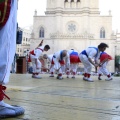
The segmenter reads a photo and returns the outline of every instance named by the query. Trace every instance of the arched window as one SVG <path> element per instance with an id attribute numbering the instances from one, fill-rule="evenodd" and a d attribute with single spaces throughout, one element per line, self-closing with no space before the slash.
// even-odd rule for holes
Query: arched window
<path id="1" fill-rule="evenodd" d="M 80 2 L 80 0 L 77 0 L 77 2 Z"/>
<path id="2" fill-rule="evenodd" d="M 74 0 L 71 0 L 71 2 L 74 2 Z"/>
<path id="3" fill-rule="evenodd" d="M 44 38 L 44 28 L 42 26 L 40 29 L 39 36 L 40 38 Z"/>
<path id="4" fill-rule="evenodd" d="M 103 28 L 101 28 L 100 33 L 100 38 L 105 38 L 105 29 Z"/>
<path id="5" fill-rule="evenodd" d="M 65 2 L 68 2 L 68 0 L 65 0 Z"/>

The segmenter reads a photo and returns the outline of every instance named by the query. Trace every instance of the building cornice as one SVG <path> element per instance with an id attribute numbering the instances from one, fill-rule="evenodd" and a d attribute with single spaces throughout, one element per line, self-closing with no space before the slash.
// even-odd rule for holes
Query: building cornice
<path id="1" fill-rule="evenodd" d="M 100 14 L 100 11 L 99 13 L 98 8 L 96 8 L 92 9 L 88 7 L 83 7 L 85 8 L 77 9 L 73 9 L 75 8 L 69 9 L 56 8 L 54 9 L 47 9 L 47 11 L 45 11 L 46 16 L 47 15 L 52 14 L 58 14 L 56 13 L 65 14 L 82 14 L 86 13 L 91 14 Z"/>
<path id="2" fill-rule="evenodd" d="M 50 35 L 51 40 L 52 39 L 61 38 L 59 39 L 65 38 L 63 39 L 68 38 L 66 39 L 71 38 L 69 39 L 73 38 L 76 39 L 74 38 L 79 39 L 77 38 L 82 39 L 94 39 L 94 35 L 92 34 L 87 33 L 79 34 L 75 33 L 77 34 L 74 34 L 70 33 L 72 34 L 68 33 L 63 33 L 55 32 L 57 33 L 51 33 Z"/>

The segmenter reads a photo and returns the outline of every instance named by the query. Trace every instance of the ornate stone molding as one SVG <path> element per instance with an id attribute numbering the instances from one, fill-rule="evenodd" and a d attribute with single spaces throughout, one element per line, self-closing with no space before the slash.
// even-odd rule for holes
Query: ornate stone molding
<path id="1" fill-rule="evenodd" d="M 64 33 L 55 32 L 57 33 L 52 33 L 50 34 L 50 38 L 54 39 L 57 38 L 62 38 L 60 39 L 65 38 L 63 39 L 68 38 L 73 38 L 86 39 L 94 39 L 94 35 L 86 32 L 82 34 L 77 33 L 79 34 L 75 33 L 77 34 Z"/>

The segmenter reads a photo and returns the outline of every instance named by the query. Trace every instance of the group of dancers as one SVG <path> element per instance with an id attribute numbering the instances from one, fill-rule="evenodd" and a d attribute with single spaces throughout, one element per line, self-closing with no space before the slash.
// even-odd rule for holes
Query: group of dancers
<path id="1" fill-rule="evenodd" d="M 77 72 L 77 70 L 79 63 L 82 63 L 84 66 L 84 75 L 83 80 L 90 82 L 93 82 L 93 80 L 91 77 L 91 72 L 94 65 L 96 72 L 98 72 L 98 79 L 101 80 L 103 79 L 101 77 L 103 74 L 107 76 L 108 77 L 104 80 L 110 81 L 108 80 L 112 80 L 111 74 L 106 67 L 109 60 L 112 60 L 112 57 L 104 51 L 109 47 L 106 43 L 101 43 L 96 47 L 89 47 L 79 53 L 79 52 L 73 49 L 69 50 L 66 50 L 66 49 L 58 51 L 50 55 L 44 54 L 42 56 L 43 51 L 48 51 L 50 48 L 50 46 L 48 45 L 43 46 L 42 43 L 43 43 L 43 39 L 42 41 L 38 47 L 31 51 L 30 50 L 29 58 L 32 63 L 33 71 L 32 77 L 35 78 L 40 78 L 42 77 L 38 74 L 41 72 L 42 68 L 42 64 L 40 61 L 40 57 L 41 55 L 43 59 L 47 59 L 49 61 L 50 65 L 50 67 L 48 68 L 50 72 L 50 77 L 54 77 L 54 73 L 57 72 L 57 79 L 62 80 L 63 78 L 63 73 L 64 71 L 69 79 L 71 74 L 74 79 Z"/>

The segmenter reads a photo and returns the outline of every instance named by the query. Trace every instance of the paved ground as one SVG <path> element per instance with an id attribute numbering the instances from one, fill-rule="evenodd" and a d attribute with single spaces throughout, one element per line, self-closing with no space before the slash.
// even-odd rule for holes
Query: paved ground
<path id="1" fill-rule="evenodd" d="M 11 101 L 5 100 L 5 101 L 13 105 L 19 105 L 25 108 L 25 114 L 21 116 L 15 118 L 3 119 L 6 120 L 120 120 L 120 77 L 114 77 L 114 80 L 110 81 L 104 81 L 106 80 L 98 81 L 96 76 L 91 76 L 94 80 L 94 82 L 87 82 L 82 80 L 82 76 L 77 74 L 76 79 L 71 79 L 73 78 L 67 79 L 65 75 L 63 80 L 57 80 L 56 78 L 50 79 L 48 74 L 44 75 L 42 74 L 43 79 L 35 79 L 31 78 L 31 74 L 11 74 L 10 81 L 8 85 L 7 94 L 11 97 Z"/>

